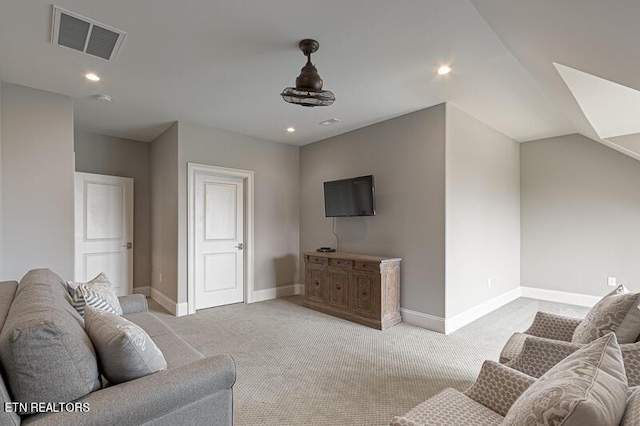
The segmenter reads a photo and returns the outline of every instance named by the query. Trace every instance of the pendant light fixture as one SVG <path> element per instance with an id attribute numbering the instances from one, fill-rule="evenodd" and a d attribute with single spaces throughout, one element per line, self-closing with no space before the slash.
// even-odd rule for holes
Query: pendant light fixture
<path id="1" fill-rule="evenodd" d="M 299 47 L 307 58 L 307 63 L 301 70 L 300 74 L 296 80 L 296 87 L 287 87 L 282 91 L 281 96 L 286 102 L 308 107 L 321 106 L 330 106 L 335 100 L 335 95 L 331 92 L 326 90 L 322 90 L 323 85 L 323 81 L 316 68 L 311 62 L 311 54 L 316 52 L 319 47 L 319 43 L 315 40 L 309 39 L 305 39 L 299 42 Z"/>

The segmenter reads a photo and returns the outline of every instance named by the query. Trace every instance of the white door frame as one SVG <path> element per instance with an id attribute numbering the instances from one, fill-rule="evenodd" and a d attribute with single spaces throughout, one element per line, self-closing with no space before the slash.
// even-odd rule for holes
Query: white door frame
<path id="1" fill-rule="evenodd" d="M 193 163 L 188 163 L 188 214 L 187 218 L 188 226 L 187 256 L 188 260 L 187 294 L 188 314 L 196 314 L 195 303 L 195 240 L 194 236 L 195 230 L 195 173 L 202 172 L 215 176 L 230 177 L 239 177 L 243 178 L 245 194 L 245 215 L 244 219 L 245 233 L 245 241 L 243 253 L 245 257 L 244 292 L 244 303 L 253 303 L 254 283 L 254 171 L 229 168 Z"/>

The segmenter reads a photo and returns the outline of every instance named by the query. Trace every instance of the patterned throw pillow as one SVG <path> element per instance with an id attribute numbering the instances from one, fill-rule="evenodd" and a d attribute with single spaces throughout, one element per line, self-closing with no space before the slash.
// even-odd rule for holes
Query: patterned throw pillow
<path id="1" fill-rule="evenodd" d="M 112 385 L 132 380 L 166 369 L 167 363 L 162 353 L 150 337 L 141 327 L 122 317 L 105 311 L 95 309 L 89 306 L 85 313 L 85 329 L 96 350 L 101 368 L 104 376 Z"/>
<path id="2" fill-rule="evenodd" d="M 526 390 L 515 402 L 509 410 L 501 425 L 553 425 L 574 426 L 597 425 L 618 425 L 623 417 L 627 395 L 627 381 L 621 352 L 614 333 L 611 333 L 589 344 L 570 355 L 546 373 Z"/>
<path id="3" fill-rule="evenodd" d="M 114 286 L 110 282 L 104 273 L 100 273 L 96 278 L 86 283 L 82 283 L 69 281 L 67 284 L 69 292 L 72 298 L 72 303 L 74 307 L 80 314 L 84 316 L 85 306 L 87 305 L 119 315 L 123 314 Z"/>
<path id="4" fill-rule="evenodd" d="M 634 343 L 640 334 L 640 293 L 630 293 L 622 284 L 614 290 L 602 298 L 589 312 L 584 319 L 576 328 L 572 338 L 572 342 L 583 344 L 589 343 L 611 332 L 615 333 L 619 343 Z"/>

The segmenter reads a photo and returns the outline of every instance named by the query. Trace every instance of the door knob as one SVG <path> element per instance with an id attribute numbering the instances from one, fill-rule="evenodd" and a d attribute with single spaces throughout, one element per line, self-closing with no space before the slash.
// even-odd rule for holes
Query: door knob
<path id="1" fill-rule="evenodd" d="M 132 249 L 132 242 L 128 242 L 128 243 L 122 245 L 121 247 L 129 249 Z"/>
<path id="2" fill-rule="evenodd" d="M 239 243 L 239 244 L 233 247 L 237 248 L 239 250 L 243 250 L 243 243 Z"/>

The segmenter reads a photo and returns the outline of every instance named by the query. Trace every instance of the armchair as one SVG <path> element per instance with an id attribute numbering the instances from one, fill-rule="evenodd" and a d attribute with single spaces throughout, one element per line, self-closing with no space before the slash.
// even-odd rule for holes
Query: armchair
<path id="1" fill-rule="evenodd" d="M 544 312 L 538 312 L 531 326 L 522 333 L 514 333 L 504 346 L 499 359 L 500 363 L 531 376 L 538 378 L 552 367 L 572 353 L 586 345 L 571 342 L 574 330 L 582 320 Z M 620 344 L 627 376 L 628 384 L 631 388 L 640 385 L 640 342 Z"/>
<path id="2" fill-rule="evenodd" d="M 493 361 L 485 361 L 476 382 L 464 393 L 451 388 L 446 389 L 415 407 L 402 417 L 396 417 L 391 421 L 390 426 L 436 426 L 449 425 L 488 426 L 499 425 L 511 406 L 516 400 L 535 380 L 525 374 Z"/>

